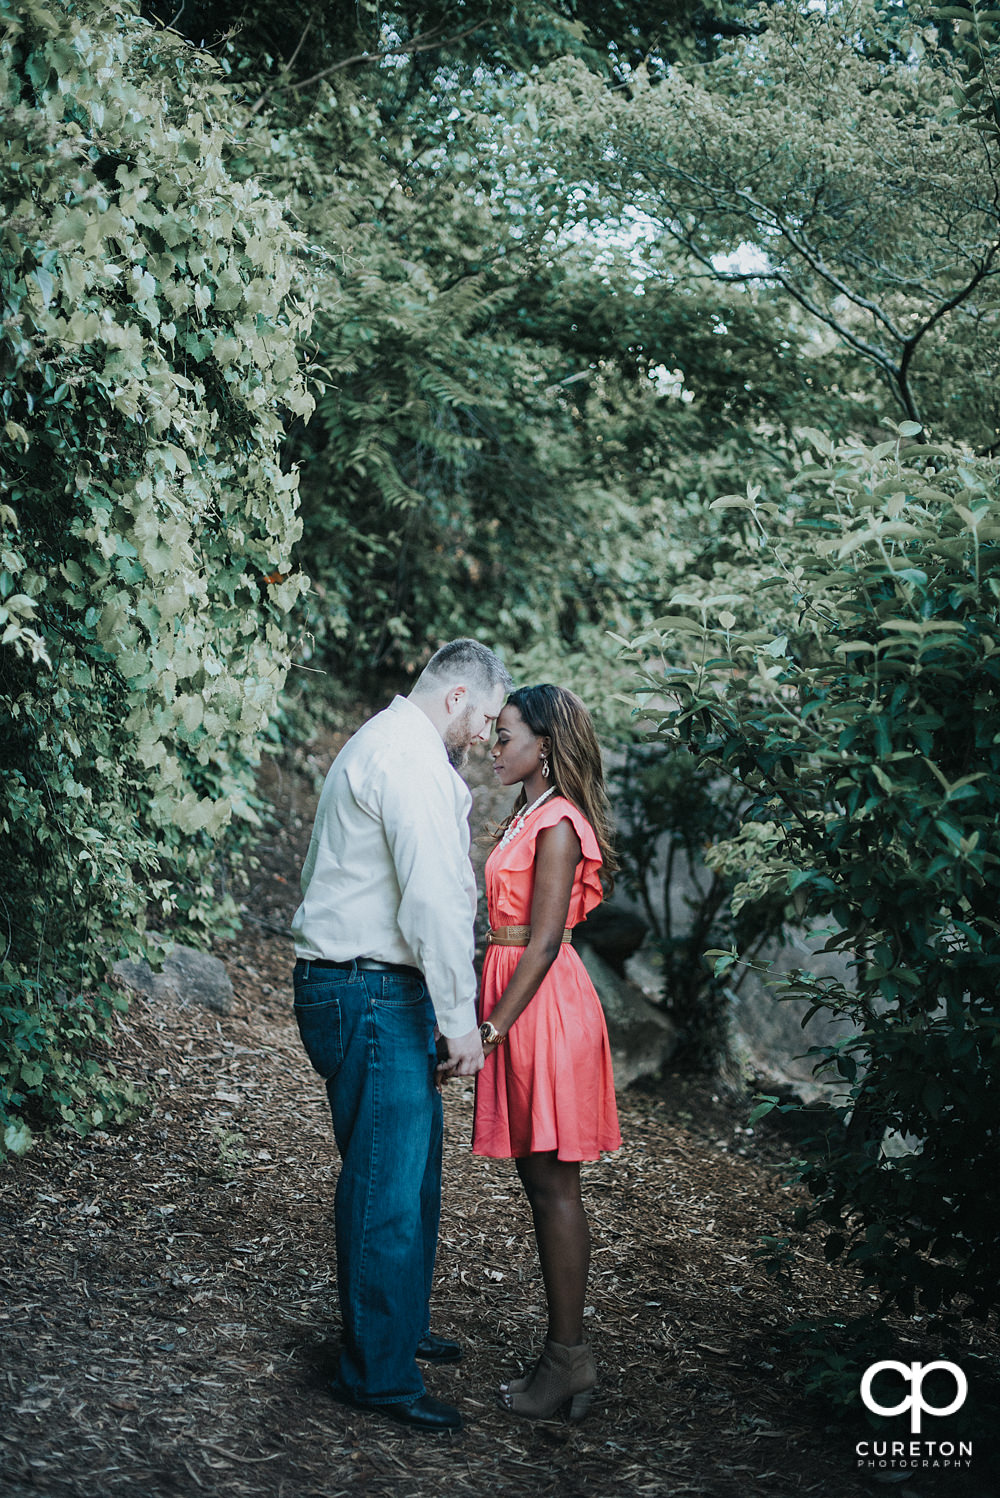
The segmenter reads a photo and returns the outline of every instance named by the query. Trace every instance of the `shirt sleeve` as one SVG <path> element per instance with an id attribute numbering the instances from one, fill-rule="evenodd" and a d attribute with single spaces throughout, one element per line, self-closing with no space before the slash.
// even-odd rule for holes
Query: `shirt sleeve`
<path id="1" fill-rule="evenodd" d="M 379 777 L 378 810 L 401 891 L 397 923 L 427 982 L 438 1026 L 446 1038 L 467 1034 L 477 1026 L 474 952 L 475 884 L 470 862 L 468 823 L 448 778 L 455 773 L 443 762 L 439 772 L 417 780 L 398 762 L 388 761 Z"/>

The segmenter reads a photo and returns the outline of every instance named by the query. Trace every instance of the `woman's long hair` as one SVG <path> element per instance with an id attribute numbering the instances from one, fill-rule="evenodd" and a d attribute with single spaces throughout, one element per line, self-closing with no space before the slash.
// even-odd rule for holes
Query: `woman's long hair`
<path id="1" fill-rule="evenodd" d="M 609 807 L 605 790 L 601 753 L 591 715 L 579 697 L 568 689 L 549 684 L 518 688 L 508 697 L 506 705 L 516 708 L 532 733 L 550 740 L 550 787 L 569 800 L 584 814 L 594 830 L 602 857 L 601 879 L 606 895 L 611 893 L 618 864 L 614 849 Z M 498 840 L 519 810 L 527 803 L 523 787 L 509 816 L 496 831 Z"/>

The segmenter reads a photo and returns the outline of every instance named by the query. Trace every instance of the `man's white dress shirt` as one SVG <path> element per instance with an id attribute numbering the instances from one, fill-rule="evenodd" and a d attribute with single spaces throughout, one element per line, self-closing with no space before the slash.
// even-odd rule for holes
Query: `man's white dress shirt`
<path id="1" fill-rule="evenodd" d="M 442 737 L 423 711 L 407 698 L 397 696 L 390 706 L 365 723 L 340 751 L 324 782 L 302 877 L 303 899 L 291 923 L 298 958 L 346 961 L 361 957 L 414 966 L 424 974 L 441 1034 L 456 1038 L 476 1028 L 476 981 L 473 967 L 476 890 L 469 855 L 468 815 L 473 801 L 467 786 L 450 764 Z"/>

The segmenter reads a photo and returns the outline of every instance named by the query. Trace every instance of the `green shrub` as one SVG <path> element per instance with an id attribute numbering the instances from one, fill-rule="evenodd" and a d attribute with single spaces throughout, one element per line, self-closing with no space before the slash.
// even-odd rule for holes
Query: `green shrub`
<path id="1" fill-rule="evenodd" d="M 823 925 L 828 949 L 847 954 L 854 973 L 850 984 L 793 973 L 778 992 L 830 1007 L 855 1023 L 853 1037 L 809 1051 L 840 1099 L 843 1133 L 813 1150 L 801 1173 L 814 1198 L 812 1213 L 828 1225 L 827 1256 L 847 1259 L 897 1307 L 984 1314 L 996 1305 L 1000 1258 L 990 1204 L 1000 1125 L 1000 839 L 1000 464 L 910 441 L 920 430 L 904 422 L 898 440 L 832 449 L 818 432 L 809 436 L 821 456 L 778 501 L 733 497 L 720 501 L 743 531 L 742 553 L 729 573 L 675 601 L 676 612 L 635 644 L 644 657 L 655 645 L 673 664 L 645 671 L 646 710 L 658 711 L 663 740 L 737 779 L 749 798 L 747 821 L 713 859 L 749 870 L 736 891 L 736 909 L 748 899 L 781 898 L 791 918 Z M 717 977 L 738 959 L 731 953 L 714 953 Z"/>
<path id="2" fill-rule="evenodd" d="M 4 696 L 2 854 L 7 882 L 0 1022 L 0 1129 L 10 1125 L 7 1148 L 23 1149 L 29 1138 L 18 1118 L 62 1120 L 83 1132 L 108 1116 L 113 1079 L 101 1063 L 110 1012 L 109 963 L 141 942 L 146 907 L 154 900 L 158 916 L 205 925 L 217 917 L 216 842 L 232 817 L 251 821 L 256 736 L 272 711 L 287 667 L 283 617 L 302 588 L 288 557 L 298 533 L 295 474 L 280 469 L 279 446 L 287 413 L 309 413 L 295 354 L 310 313 L 296 293 L 296 238 L 284 222 L 282 205 L 226 168 L 240 129 L 240 113 L 210 59 L 139 19 L 129 4 L 70 3 L 13 5 L 1 0 L 0 97 L 3 101 L 2 229 L 3 531 L 0 577 L 0 688 Z"/>

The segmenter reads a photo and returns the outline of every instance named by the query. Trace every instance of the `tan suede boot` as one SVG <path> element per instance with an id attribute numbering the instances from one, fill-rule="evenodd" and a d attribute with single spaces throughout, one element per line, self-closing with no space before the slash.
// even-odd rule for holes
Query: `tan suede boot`
<path id="1" fill-rule="evenodd" d="M 596 1390 L 597 1379 L 594 1361 L 588 1344 L 583 1343 L 570 1347 L 547 1340 L 541 1356 L 531 1375 L 511 1381 L 501 1392 L 505 1406 L 513 1412 L 529 1418 L 547 1418 L 567 1405 L 570 1420 L 581 1420 L 586 1413 Z"/>

